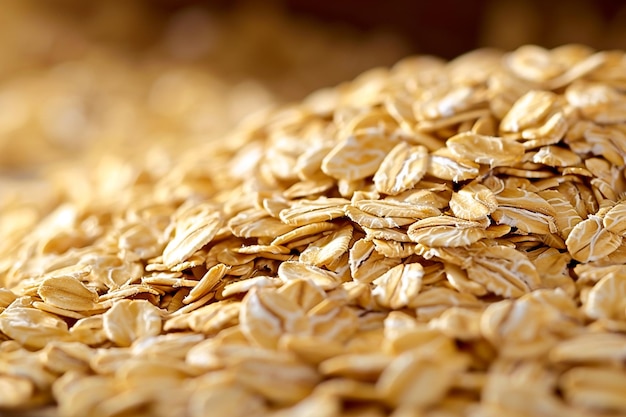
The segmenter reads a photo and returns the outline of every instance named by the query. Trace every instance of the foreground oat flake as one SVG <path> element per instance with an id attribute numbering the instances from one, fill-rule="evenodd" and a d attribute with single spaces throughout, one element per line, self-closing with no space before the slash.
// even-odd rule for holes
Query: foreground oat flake
<path id="1" fill-rule="evenodd" d="M 126 161 L 110 154 L 97 171 L 67 166 L 50 173 L 49 184 L 60 192 L 53 203 L 25 218 L 20 200 L 0 204 L 0 218 L 11 226 L 0 240 L 0 415 L 104 416 L 335 416 L 539 416 L 614 417 L 626 415 L 626 209 L 626 55 L 621 51 L 600 52 L 575 44 L 550 50 L 530 45 L 511 52 L 477 50 L 450 62 L 430 57 L 411 57 L 388 69 L 377 69 L 335 89 L 321 90 L 297 104 L 274 110 L 243 124 L 224 141 L 210 141 L 170 160 L 168 169 L 157 169 L 143 156 Z"/>

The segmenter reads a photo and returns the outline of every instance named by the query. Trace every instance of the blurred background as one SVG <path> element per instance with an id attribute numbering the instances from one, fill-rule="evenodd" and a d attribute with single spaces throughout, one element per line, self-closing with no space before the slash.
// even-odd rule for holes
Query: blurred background
<path id="1" fill-rule="evenodd" d="M 221 136 L 248 114 L 265 107 L 300 99 L 317 88 L 334 85 L 374 66 L 389 65 L 410 54 L 432 54 L 448 59 L 478 47 L 489 46 L 510 50 L 528 42 L 548 47 L 574 42 L 587 44 L 598 49 L 626 48 L 626 1 L 618 0 L 443 0 L 431 1 L 409 0 L 91 0 L 3 0 L 0 16 L 0 173 L 5 189 L 9 180 L 33 178 L 52 166 L 67 164 L 88 154 L 145 152 L 150 146 L 158 146 L 171 154 L 185 148 L 185 144 Z"/>

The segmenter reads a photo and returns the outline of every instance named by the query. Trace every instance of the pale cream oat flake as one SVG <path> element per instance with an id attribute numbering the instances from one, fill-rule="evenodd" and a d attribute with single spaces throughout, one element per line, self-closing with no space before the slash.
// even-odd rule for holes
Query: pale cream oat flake
<path id="1" fill-rule="evenodd" d="M 526 255 L 511 248 L 503 246 L 494 246 L 478 249 L 471 252 L 467 273 L 470 279 L 484 285 L 490 292 L 506 297 L 518 297 L 540 287 L 541 281 L 539 273 Z"/>
<path id="2" fill-rule="evenodd" d="M 11 303 L 17 299 L 17 295 L 12 292 L 11 290 L 3 288 L 0 288 L 0 308 L 7 308 Z"/>
<path id="3" fill-rule="evenodd" d="M 341 354 L 328 359 L 319 364 L 319 370 L 322 375 L 333 377 L 344 377 L 359 380 L 369 381 L 376 380 L 384 369 L 388 366 L 393 359 L 392 356 L 385 354 L 359 354 L 349 353 L 347 354 Z"/>
<path id="4" fill-rule="evenodd" d="M 526 140 L 522 143 L 524 148 L 528 150 L 548 145 L 558 144 L 567 132 L 568 124 L 565 117 L 562 112 L 558 111 L 547 118 L 547 120 L 542 124 L 535 128 L 530 128 L 523 130 L 521 136 Z"/>
<path id="5" fill-rule="evenodd" d="M 55 315 L 33 308 L 12 306 L 0 313 L 0 331 L 12 339 L 18 341 L 25 346 L 35 348 L 43 348 L 49 340 L 64 339 L 69 335 L 67 322 Z"/>
<path id="6" fill-rule="evenodd" d="M 541 364 L 531 361 L 524 361 L 496 360 L 488 376 L 482 395 L 484 399 L 476 412 L 479 415 L 495 416 L 504 413 L 512 415 L 529 415 L 545 417 L 556 415 L 572 415 L 578 417 L 588 416 L 565 404 L 553 395 L 556 386 L 554 377 L 549 370 L 542 369 Z"/>
<path id="7" fill-rule="evenodd" d="M 411 240 L 429 247 L 452 247 L 467 246 L 480 240 L 486 236 L 484 227 L 478 222 L 459 219 L 454 217 L 441 215 L 442 216 L 432 217 L 417 221 L 410 226 L 407 233 Z"/>
<path id="8" fill-rule="evenodd" d="M 53 306 L 44 302 L 35 301 L 32 304 L 33 307 L 38 309 L 42 311 L 48 312 L 56 315 L 60 317 L 64 317 L 76 319 L 81 319 L 86 316 L 82 313 L 77 312 Z M 93 311 L 89 312 L 93 314 Z"/>
<path id="9" fill-rule="evenodd" d="M 218 282 L 218 281 L 224 277 L 230 268 L 229 266 L 222 264 L 217 264 L 208 270 L 196 285 L 191 290 L 187 296 L 182 300 L 183 304 L 189 304 L 206 295 Z"/>
<path id="10" fill-rule="evenodd" d="M 293 404 L 307 397 L 321 378 L 313 367 L 295 360 L 288 356 L 280 358 L 247 358 L 236 364 L 233 369 L 236 375 L 237 381 L 243 386 L 261 395 L 273 403 L 284 405 Z"/>
<path id="11" fill-rule="evenodd" d="M 195 332 L 210 335 L 216 334 L 222 330 L 229 328 L 238 324 L 239 320 L 239 316 L 241 309 L 241 303 L 235 302 L 222 301 L 220 302 L 215 302 L 207 306 L 201 307 L 192 311 L 189 315 L 185 314 L 174 318 L 174 322 L 180 317 L 184 323 L 183 328 L 188 328 Z M 173 329 L 176 327 L 173 322 L 169 329 Z M 167 321 L 166 326 L 170 324 L 170 321 Z"/>
<path id="12" fill-rule="evenodd" d="M 279 348 L 288 350 L 296 354 L 301 360 L 314 365 L 318 365 L 325 360 L 344 353 L 344 348 L 342 344 L 336 341 L 318 337 L 306 335 L 283 335 L 280 340 L 279 344 Z"/>
<path id="13" fill-rule="evenodd" d="M 470 123 L 476 120 L 486 116 L 490 113 L 488 109 L 477 109 L 475 110 L 471 110 L 458 114 L 434 120 L 427 120 L 419 121 L 416 125 L 416 130 L 421 133 L 430 132 L 435 132 L 439 130 L 449 128 L 455 125 L 466 122 Z"/>
<path id="14" fill-rule="evenodd" d="M 419 102 L 414 105 L 414 111 L 418 119 L 439 119 L 452 116 L 455 114 L 461 113 L 484 100 L 479 90 L 466 85 L 461 85 L 456 87 L 443 88 L 435 94 L 422 102 Z"/>
<path id="15" fill-rule="evenodd" d="M 97 316 L 87 317 L 80 319 L 71 327 L 70 332 L 71 340 L 79 341 L 81 343 L 92 346 L 99 345 L 106 341 L 107 337 L 103 330 L 103 320 L 101 315 L 95 315 Z"/>
<path id="16" fill-rule="evenodd" d="M 206 217 L 199 216 L 188 219 L 178 227 L 177 226 L 174 238 L 168 243 L 163 252 L 163 262 L 168 266 L 172 266 L 187 259 L 195 252 L 211 241 L 223 223 L 222 216 L 220 212 L 216 212 L 206 215 Z"/>
<path id="17" fill-rule="evenodd" d="M 470 132 L 466 132 L 455 135 L 447 140 L 446 145 L 449 150 L 458 157 L 467 159 L 480 164 L 486 164 L 491 167 L 502 166 L 510 166 L 521 160 L 524 154 L 524 147 L 518 142 L 504 138 L 481 135 Z"/>
<path id="18" fill-rule="evenodd" d="M 624 219 L 626 215 L 626 202 L 620 201 L 607 212 L 604 216 L 602 220 L 603 225 L 605 229 L 620 236 L 624 237 L 626 234 L 626 228 L 624 225 Z"/>
<path id="19" fill-rule="evenodd" d="M 89 368 L 89 363 L 95 352 L 95 351 L 81 342 L 50 342 L 39 354 L 41 361 L 49 369 L 60 374 L 70 371 L 77 371 L 86 372 Z"/>
<path id="20" fill-rule="evenodd" d="M 141 284 L 125 286 L 115 290 L 109 292 L 100 296 L 98 300 L 98 306 L 106 306 L 110 305 L 113 301 L 131 297 L 141 294 L 157 296 L 161 296 L 163 292 L 158 289 L 158 287 L 151 286 Z"/>
<path id="21" fill-rule="evenodd" d="M 471 160 L 461 158 L 452 153 L 448 148 L 442 148 L 430 154 L 430 162 L 427 171 L 427 173 L 435 177 L 456 182 L 473 179 L 479 175 L 479 165 Z"/>
<path id="22" fill-rule="evenodd" d="M 564 167 L 577 165 L 581 162 L 581 158 L 575 153 L 567 149 L 556 146 L 544 146 L 537 151 L 532 158 L 532 162 L 539 163 L 554 167 Z"/>
<path id="23" fill-rule="evenodd" d="M 275 246 L 284 245 L 290 242 L 299 240 L 310 236 L 314 236 L 320 233 L 335 229 L 337 225 L 330 222 L 320 222 L 318 223 L 313 223 L 298 227 L 276 237 L 270 244 Z"/>
<path id="24" fill-rule="evenodd" d="M 429 202 L 422 200 L 421 204 L 417 201 L 397 201 L 388 199 L 382 200 L 373 200 L 365 199 L 354 202 L 354 207 L 366 213 L 382 218 L 388 217 L 391 218 L 397 218 L 420 219 L 433 216 L 437 216 L 441 213 L 440 209 Z"/>
<path id="25" fill-rule="evenodd" d="M 361 238 L 359 241 L 355 242 L 350 250 L 349 261 L 350 269 L 354 280 L 360 282 L 369 283 L 393 267 L 401 263 L 400 258 L 388 258 L 375 251 L 375 247 L 372 242 Z"/>
<path id="26" fill-rule="evenodd" d="M 574 208 L 565 196 L 556 190 L 545 190 L 538 193 L 544 199 L 551 204 L 555 211 L 554 221 L 555 221 L 559 234 L 563 239 L 567 239 L 573 228 L 579 223 L 583 221 L 583 219 Z"/>
<path id="27" fill-rule="evenodd" d="M 428 164 L 428 150 L 423 146 L 411 146 L 402 141 L 392 149 L 384 159 L 373 177 L 374 184 L 378 192 L 386 194 L 395 195 L 412 188 L 417 183 L 421 180 L 426 172 Z"/>
<path id="28" fill-rule="evenodd" d="M 346 215 L 354 222 L 363 227 L 374 228 L 395 228 L 407 225 L 412 223 L 416 220 L 408 217 L 381 217 L 367 213 L 353 206 L 348 206 L 346 209 Z"/>
<path id="29" fill-rule="evenodd" d="M 373 128 L 371 132 L 367 131 L 349 136 L 341 142 L 327 154 L 322 163 L 322 169 L 325 174 L 338 179 L 349 180 L 354 180 L 364 178 L 374 174 L 377 170 L 387 154 L 395 145 L 396 141 L 383 137 L 378 129 Z"/>
<path id="30" fill-rule="evenodd" d="M 494 212 L 498 206 L 498 202 L 494 193 L 487 187 L 478 183 L 471 183 L 462 188 L 457 192 L 453 193 L 449 203 L 450 208 L 456 217 L 466 220 L 479 220 Z"/>
<path id="31" fill-rule="evenodd" d="M 324 178 L 307 180 L 299 182 L 284 191 L 283 194 L 286 198 L 294 198 L 307 197 L 318 194 L 322 194 L 332 188 L 335 184 L 335 179 L 328 177 L 322 177 Z"/>
<path id="32" fill-rule="evenodd" d="M 142 337 L 159 335 L 161 333 L 162 323 L 161 311 L 146 300 L 119 300 L 103 316 L 103 329 L 108 338 L 113 342 L 120 346 L 128 346 L 134 341 Z"/>
<path id="33" fill-rule="evenodd" d="M 283 284 L 280 288 L 276 288 L 276 292 L 287 298 L 292 300 L 306 312 L 326 299 L 326 293 L 311 281 L 309 280 L 293 280 Z"/>
<path id="34" fill-rule="evenodd" d="M 231 296 L 235 294 L 247 293 L 252 287 L 275 287 L 279 286 L 279 280 L 268 276 L 257 276 L 245 280 L 237 281 L 227 284 L 224 288 L 222 292 L 222 297 L 227 297 Z"/>
<path id="35" fill-rule="evenodd" d="M 623 361 L 626 356 L 626 336 L 619 333 L 602 333 L 586 332 L 561 342 L 552 349 L 549 356 L 552 361 L 559 362 L 586 363 L 594 363 L 601 362 L 612 363 L 616 361 Z"/>
<path id="36" fill-rule="evenodd" d="M 301 262 L 317 266 L 329 266 L 335 260 L 339 258 L 348 251 L 349 246 L 353 233 L 353 227 L 350 225 L 345 225 L 337 230 L 330 232 L 316 241 L 309 244 L 305 250 L 301 252 L 299 259 Z"/>
<path id="37" fill-rule="evenodd" d="M 622 369 L 606 367 L 576 367 L 562 374 L 559 383 L 559 387 L 563 390 L 564 396 L 568 401 L 577 406 L 599 411 L 616 412 L 622 413 L 626 412 L 626 376 Z"/>
<path id="38" fill-rule="evenodd" d="M 594 319 L 605 319 L 626 320 L 626 276 L 615 274 L 609 274 L 596 283 L 587 295 L 584 303 L 583 308 L 587 316 Z"/>
<path id="39" fill-rule="evenodd" d="M 601 218 L 595 215 L 591 215 L 586 219 L 576 225 L 571 231 L 566 241 L 567 248 L 573 258 L 579 261 L 584 262 L 599 260 L 615 251 L 622 243 L 622 237 L 604 228 Z"/>
<path id="40" fill-rule="evenodd" d="M 0 408 L 9 409 L 15 407 L 19 407 L 23 404 L 27 404 L 35 392 L 35 388 L 32 382 L 25 378 L 13 376 L 8 376 L 2 375 L 0 378 Z"/>
<path id="41" fill-rule="evenodd" d="M 460 266 L 452 263 L 444 263 L 444 269 L 446 278 L 450 285 L 461 293 L 482 296 L 488 292 L 484 285 L 478 282 L 469 279 L 467 271 Z"/>
<path id="42" fill-rule="evenodd" d="M 113 397 L 120 391 L 114 387 L 114 380 L 101 376 L 87 376 L 80 373 L 68 372 L 56 381 L 53 387 L 53 393 L 55 398 L 59 405 L 59 413 L 66 416 L 77 417 L 84 412 L 96 412 L 100 403 L 109 398 Z"/>
<path id="43" fill-rule="evenodd" d="M 552 233 L 556 233 L 558 229 L 553 217 L 541 213 L 519 208 L 500 206 L 492 214 L 493 220 L 499 225 L 505 225 L 516 228 L 520 232 L 524 234 L 529 234 L 548 235 Z"/>
<path id="44" fill-rule="evenodd" d="M 267 348 L 272 348 L 276 346 L 281 335 L 285 333 L 303 333 L 307 331 L 309 324 L 300 306 L 292 300 L 270 288 L 253 288 L 244 299 L 239 318 L 242 331 L 253 344 Z"/>
<path id="45" fill-rule="evenodd" d="M 464 341 L 479 340 L 481 336 L 480 327 L 481 311 L 477 309 L 472 309 L 457 307 L 452 307 L 447 310 L 439 317 L 430 321 L 429 327 L 440 330 L 444 334 L 449 337 Z M 456 385 L 465 385 L 463 381 L 458 381 Z M 476 379 L 480 380 L 480 373 Z"/>
<path id="46" fill-rule="evenodd" d="M 392 363 L 384 370 L 377 383 L 376 387 L 388 404 L 392 406 L 408 405 L 420 407 L 425 407 L 436 403 L 442 399 L 451 386 L 457 372 L 461 371 L 466 365 L 466 359 L 462 356 L 450 355 L 446 353 L 428 355 L 417 349 L 405 352 L 396 357 Z"/>
<path id="47" fill-rule="evenodd" d="M 507 188 L 495 194 L 499 206 L 513 207 L 543 214 L 554 217 L 555 213 L 555 209 L 544 199 L 538 194 L 530 190 L 519 188 Z"/>
<path id="48" fill-rule="evenodd" d="M 526 128 L 537 124 L 543 118 L 547 115 L 550 109 L 556 101 L 557 97 L 554 93 L 545 91 L 534 90 L 528 92 L 517 101 L 500 123 L 500 129 L 506 132 L 519 132 Z"/>
<path id="49" fill-rule="evenodd" d="M 373 281 L 374 287 L 372 294 L 375 300 L 380 306 L 396 310 L 408 306 L 412 300 L 419 292 L 422 286 L 422 280 L 424 273 L 422 265 L 418 263 L 399 265 L 391 269 L 381 276 Z"/>
<path id="50" fill-rule="evenodd" d="M 38 290 L 38 295 L 47 303 L 56 307 L 63 308 L 75 311 L 93 310 L 98 299 L 98 295 L 96 291 L 87 287 L 75 278 L 67 276 L 63 277 L 51 277 L 42 281 Z"/>
<path id="51" fill-rule="evenodd" d="M 271 237 L 277 234 L 281 234 L 289 232 L 293 227 L 284 224 L 279 220 L 270 216 L 265 210 L 254 208 L 239 213 L 228 221 L 228 226 L 234 236 L 247 238 L 258 237 Z"/>
<path id="52" fill-rule="evenodd" d="M 331 298 L 326 298 L 310 309 L 307 314 L 311 328 L 311 333 L 324 340 L 328 340 L 338 342 L 348 342 L 355 334 L 359 326 L 359 322 L 357 314 L 358 310 L 352 308 L 347 306 L 345 301 Z"/>
<path id="53" fill-rule="evenodd" d="M 236 252 L 246 255 L 258 255 L 262 254 L 264 255 L 268 254 L 277 255 L 287 255 L 290 250 L 283 246 L 273 245 L 244 245 L 240 247 L 233 250 Z"/>
<path id="54" fill-rule="evenodd" d="M 546 290 L 539 290 L 524 296 L 517 300 L 504 300 L 490 305 L 484 312 L 480 320 L 480 329 L 483 335 L 494 345 L 498 345 L 502 357 L 513 359 L 540 357 L 546 353 L 557 344 L 559 337 L 573 331 L 574 324 L 579 317 L 575 304 L 562 292 L 553 293 Z"/>
<path id="55" fill-rule="evenodd" d="M 406 258 L 414 254 L 416 245 L 413 243 L 409 243 L 376 239 L 373 239 L 372 242 L 374 243 L 375 249 L 379 254 L 384 256 L 388 258 Z"/>
<path id="56" fill-rule="evenodd" d="M 293 280 L 309 280 L 324 290 L 330 290 L 341 284 L 341 279 L 335 272 L 326 270 L 316 266 L 294 261 L 282 262 L 278 270 L 278 276 L 284 283 Z"/>
<path id="57" fill-rule="evenodd" d="M 190 415 L 194 417 L 199 417 L 211 414 L 238 417 L 247 417 L 257 415 L 261 412 L 265 412 L 265 407 L 262 400 L 262 397 L 251 392 L 245 388 L 237 386 L 222 386 L 218 385 L 207 389 L 199 390 L 191 399 L 189 405 Z"/>
<path id="58" fill-rule="evenodd" d="M 280 213 L 280 219 L 287 224 L 297 226 L 301 226 L 319 222 L 328 221 L 344 216 L 344 206 L 350 203 L 349 201 L 341 198 L 329 198 L 323 197 L 315 200 L 298 200 L 289 208 L 284 209 Z"/>

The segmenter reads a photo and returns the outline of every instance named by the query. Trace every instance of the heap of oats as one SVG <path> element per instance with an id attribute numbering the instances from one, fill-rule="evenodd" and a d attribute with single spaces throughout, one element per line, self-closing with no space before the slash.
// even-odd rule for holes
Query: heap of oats
<path id="1" fill-rule="evenodd" d="M 57 173 L 58 206 L 31 227 L 25 212 L 9 205 L 0 214 L 10 227 L 0 243 L 0 409 L 38 412 L 61 416 L 386 416 L 614 416 L 626 414 L 626 178 L 626 57 L 622 51 L 596 52 L 581 46 L 566 46 L 549 51 L 528 45 L 508 54 L 485 50 L 473 52 L 448 63 L 429 57 L 410 58 L 389 69 L 376 69 L 338 87 L 317 92 L 299 104 L 263 115 L 241 127 L 225 140 L 190 149 L 189 155 L 172 160 L 155 154 L 129 161 L 106 158 L 88 175 L 77 167 Z"/>

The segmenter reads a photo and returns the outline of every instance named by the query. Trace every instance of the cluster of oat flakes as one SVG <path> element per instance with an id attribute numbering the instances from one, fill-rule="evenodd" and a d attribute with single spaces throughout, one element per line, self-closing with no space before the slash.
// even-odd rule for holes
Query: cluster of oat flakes
<path id="1" fill-rule="evenodd" d="M 223 141 L 196 147 L 182 158 L 132 161 L 106 159 L 90 173 L 68 171 L 60 176 L 61 205 L 32 229 L 16 229 L 3 238 L 0 270 L 0 410 L 29 410 L 61 416 L 386 416 L 618 416 L 626 413 L 626 214 L 624 165 L 626 154 L 626 57 L 622 51 L 598 52 L 572 44 L 549 51 L 529 45 L 507 54 L 482 49 L 447 63 L 431 57 L 408 58 L 391 69 L 376 69 L 335 88 L 316 92 L 302 103 L 252 119 Z M 20 212 L 6 212 L 19 223 Z"/>

